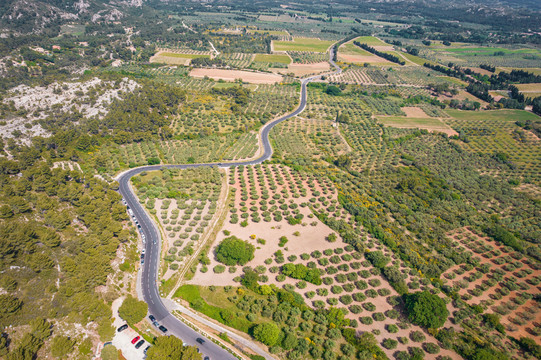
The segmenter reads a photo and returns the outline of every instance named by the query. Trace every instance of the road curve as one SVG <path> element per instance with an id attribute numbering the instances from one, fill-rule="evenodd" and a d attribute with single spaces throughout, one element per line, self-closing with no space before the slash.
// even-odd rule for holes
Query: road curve
<path id="1" fill-rule="evenodd" d="M 321 75 L 306 78 L 301 81 L 300 105 L 291 113 L 266 124 L 261 133 L 261 138 L 264 150 L 263 154 L 257 159 L 245 161 L 222 163 L 182 164 L 174 165 L 153 165 L 134 168 L 119 175 L 117 179 L 119 186 L 119 192 L 123 197 L 137 220 L 146 239 L 145 250 L 145 262 L 142 267 L 141 282 L 141 288 L 143 299 L 148 305 L 149 313 L 155 316 L 158 322 L 168 328 L 168 333 L 176 336 L 188 344 L 198 346 L 203 354 L 213 359 L 228 360 L 237 358 L 207 339 L 203 345 L 196 343 L 197 338 L 204 337 L 186 325 L 169 312 L 163 303 L 159 293 L 158 276 L 160 257 L 161 236 L 155 224 L 142 207 L 130 186 L 130 178 L 145 171 L 159 170 L 163 168 L 174 168 L 181 169 L 216 166 L 223 167 L 233 167 L 243 165 L 255 165 L 269 159 L 272 155 L 272 149 L 269 138 L 270 132 L 275 125 L 299 114 L 305 109 L 307 102 L 307 84 L 312 81 L 320 79 Z M 336 69 L 333 74 L 340 73 L 341 69 L 333 62 L 333 49 L 331 48 L 329 61 Z M 251 349 L 268 359 L 274 359 L 258 347 Z"/>

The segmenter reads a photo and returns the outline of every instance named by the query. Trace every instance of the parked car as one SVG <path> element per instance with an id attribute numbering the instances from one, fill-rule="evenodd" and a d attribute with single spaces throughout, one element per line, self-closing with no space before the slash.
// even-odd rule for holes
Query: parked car
<path id="1" fill-rule="evenodd" d="M 149 314 L 149 318 L 152 322 L 156 321 L 156 319 L 152 314 L 150 316 Z"/>
<path id="2" fill-rule="evenodd" d="M 127 329 L 129 327 L 127 326 L 129 325 L 125 324 L 121 326 L 117 329 L 117 332 L 121 332 Z"/>
<path id="3" fill-rule="evenodd" d="M 156 321 L 153 321 L 152 323 L 155 327 L 159 328 L 160 324 Z"/>
<path id="4" fill-rule="evenodd" d="M 141 254 L 141 264 L 144 264 L 144 260 L 145 254 Z"/>
<path id="5" fill-rule="evenodd" d="M 205 342 L 205 340 L 201 338 L 197 338 L 196 341 L 201 344 L 204 344 Z"/>
<path id="6" fill-rule="evenodd" d="M 140 339 L 140 336 L 136 336 L 136 337 L 132 339 L 131 343 L 134 344 Z"/>
<path id="7" fill-rule="evenodd" d="M 139 349 L 145 342 L 144 340 L 140 340 L 135 346 L 136 349 Z"/>
<path id="8" fill-rule="evenodd" d="M 164 333 L 166 333 L 168 330 L 165 326 L 161 325 L 159 326 L 159 330 L 160 330 Z"/>
<path id="9" fill-rule="evenodd" d="M 150 347 L 150 345 L 148 346 L 144 349 L 143 353 L 146 355 L 148 350 Z"/>
<path id="10" fill-rule="evenodd" d="M 210 357 L 209 356 L 205 356 L 203 360 L 210 360 Z"/>

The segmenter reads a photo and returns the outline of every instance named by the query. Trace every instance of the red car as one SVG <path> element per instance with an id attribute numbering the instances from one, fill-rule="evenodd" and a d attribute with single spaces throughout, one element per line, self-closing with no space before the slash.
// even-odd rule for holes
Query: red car
<path id="1" fill-rule="evenodd" d="M 133 344 L 135 344 L 140 338 L 140 336 L 136 336 L 131 342 Z"/>

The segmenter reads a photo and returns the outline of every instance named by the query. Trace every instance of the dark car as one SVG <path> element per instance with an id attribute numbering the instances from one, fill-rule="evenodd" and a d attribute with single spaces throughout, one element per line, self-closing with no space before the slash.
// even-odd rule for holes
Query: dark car
<path id="1" fill-rule="evenodd" d="M 165 326 L 161 325 L 159 326 L 159 330 L 160 330 L 164 333 L 166 333 L 168 330 Z"/>
<path id="2" fill-rule="evenodd" d="M 139 349 L 145 342 L 144 340 L 140 340 L 135 346 L 136 349 Z"/>
<path id="3" fill-rule="evenodd" d="M 141 264 L 145 264 L 144 263 L 145 254 L 141 254 Z"/>
<path id="4" fill-rule="evenodd" d="M 205 342 L 205 340 L 201 338 L 197 338 L 196 341 L 201 344 L 204 344 Z"/>
<path id="5" fill-rule="evenodd" d="M 157 320 L 156 319 L 153 315 L 149 315 L 149 319 L 153 322 Z"/>
<path id="6" fill-rule="evenodd" d="M 205 356 L 203 360 L 210 360 L 210 357 L 209 356 Z"/>
<path id="7" fill-rule="evenodd" d="M 146 347 L 143 352 L 144 352 L 145 356 L 146 355 L 148 350 L 150 347 L 150 345 Z M 209 358 L 208 360 L 210 360 Z"/>
<path id="8" fill-rule="evenodd" d="M 129 325 L 125 324 L 121 326 L 117 329 L 117 332 L 121 332 L 127 329 L 129 327 L 127 326 Z"/>

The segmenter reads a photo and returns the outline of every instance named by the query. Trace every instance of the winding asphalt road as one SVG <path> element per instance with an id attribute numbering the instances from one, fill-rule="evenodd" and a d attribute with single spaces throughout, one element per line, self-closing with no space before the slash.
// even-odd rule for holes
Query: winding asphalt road
<path id="1" fill-rule="evenodd" d="M 186 325 L 169 312 L 163 303 L 159 293 L 158 284 L 158 272 L 159 268 L 161 236 L 155 224 L 144 210 L 130 186 L 130 178 L 145 171 L 159 170 L 163 168 L 174 168 L 181 169 L 216 166 L 221 167 L 233 167 L 243 165 L 255 165 L 269 159 L 272 155 L 272 149 L 269 139 L 270 132 L 274 126 L 301 113 L 305 109 L 307 102 L 307 83 L 321 78 L 321 75 L 303 79 L 301 83 L 300 105 L 291 113 L 266 124 L 261 133 L 264 152 L 260 157 L 254 160 L 235 162 L 168 165 L 155 165 L 138 167 L 122 173 L 117 179 L 119 186 L 119 192 L 123 197 L 137 220 L 146 239 L 145 250 L 145 262 L 142 267 L 141 284 L 143 299 L 148 305 L 149 313 L 155 316 L 158 322 L 168 328 L 168 333 L 176 336 L 189 345 L 196 345 L 204 355 L 216 360 L 230 360 L 237 359 L 207 338 L 203 345 L 196 343 L 197 338 L 204 337 Z M 340 73 L 341 69 L 333 62 L 333 51 L 331 47 L 329 62 L 337 69 L 333 74 Z M 274 359 L 258 348 L 254 350 L 267 359 Z"/>

